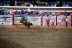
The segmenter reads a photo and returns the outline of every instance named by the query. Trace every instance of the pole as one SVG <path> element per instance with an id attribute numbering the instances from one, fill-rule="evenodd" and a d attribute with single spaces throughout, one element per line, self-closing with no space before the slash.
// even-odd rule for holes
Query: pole
<path id="1" fill-rule="evenodd" d="M 57 12 L 56 14 L 56 27 L 57 25 Z"/>
<path id="2" fill-rule="evenodd" d="M 12 13 L 12 25 L 14 25 L 14 13 Z"/>
<path id="3" fill-rule="evenodd" d="M 43 24 L 43 16 L 41 16 L 41 27 Z"/>
<path id="4" fill-rule="evenodd" d="M 70 15 L 71 15 L 71 27 L 72 25 L 72 11 Z"/>

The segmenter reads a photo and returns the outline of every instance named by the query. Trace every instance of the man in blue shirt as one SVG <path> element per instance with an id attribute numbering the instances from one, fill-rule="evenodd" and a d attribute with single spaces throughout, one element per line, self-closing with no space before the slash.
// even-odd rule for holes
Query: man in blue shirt
<path id="1" fill-rule="evenodd" d="M 71 15 L 70 14 L 69 10 L 67 13 L 67 16 Z"/>
<path id="2" fill-rule="evenodd" d="M 65 10 L 64 15 L 67 16 L 67 12 Z"/>
<path id="3" fill-rule="evenodd" d="M 25 14 L 24 10 L 21 10 L 21 14 Z"/>
<path id="4" fill-rule="evenodd" d="M 48 17 L 50 14 L 50 12 L 48 10 L 46 14 L 47 14 Z"/>

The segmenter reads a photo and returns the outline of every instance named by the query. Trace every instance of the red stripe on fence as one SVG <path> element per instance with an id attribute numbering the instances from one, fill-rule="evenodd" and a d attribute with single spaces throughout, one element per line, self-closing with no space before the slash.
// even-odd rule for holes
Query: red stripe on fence
<path id="1" fill-rule="evenodd" d="M 72 11 L 71 13 L 71 27 L 72 25 Z"/>
<path id="2" fill-rule="evenodd" d="M 12 25 L 14 25 L 14 13 L 12 13 Z"/>

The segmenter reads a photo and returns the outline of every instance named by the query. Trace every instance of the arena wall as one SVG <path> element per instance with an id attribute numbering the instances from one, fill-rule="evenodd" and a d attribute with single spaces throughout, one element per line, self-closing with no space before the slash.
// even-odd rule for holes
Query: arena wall
<path id="1" fill-rule="evenodd" d="M 19 7 L 19 6 L 0 6 L 0 9 L 5 8 L 5 9 L 8 9 L 8 10 L 13 9 L 13 10 L 21 10 L 21 9 L 24 9 L 24 10 L 30 8 L 31 10 L 39 10 L 39 9 L 43 11 L 47 11 L 48 9 L 49 11 L 55 11 L 55 12 L 58 12 L 59 11 L 59 12 L 69 11 L 69 12 L 72 12 L 72 7 L 23 7 L 23 6 L 21 6 Z M 12 24 L 22 24 L 20 22 L 21 17 L 13 14 L 12 15 L 0 15 L 0 16 L 3 16 L 3 17 L 0 17 L 1 19 L 0 19 L 0 23 L 2 25 L 4 24 L 7 25 L 9 23 L 11 26 Z M 45 21 L 47 17 L 28 17 L 28 20 L 34 24 L 36 25 L 46 25 Z M 52 24 L 53 21 L 52 21 L 54 19 L 55 23 L 57 26 L 62 25 L 60 23 L 63 23 L 61 22 L 63 17 L 62 15 L 61 16 L 57 16 L 57 18 L 56 18 L 56 15 L 53 17 L 50 16 L 51 19 L 50 19 L 51 21 L 50 21 L 50 26 Z M 69 19 L 69 23 L 67 24 L 72 25 L 72 15 L 68 16 Z M 10 18 L 8 21 L 7 20 L 9 18 Z M 6 21 L 3 20 L 6 19 Z M 6 16 L 5 18 L 4 16 Z M 32 19 L 32 21 L 30 21 Z M 7 22 L 10 21 L 10 22 Z M 8 17 L 8 16 L 10 16 Z M 36 18 L 38 18 L 36 19 Z M 10 20 L 10 19 L 12 19 Z M 37 19 L 39 19 L 37 20 Z M 40 20 L 38 21 L 38 20 Z M 7 17 L 7 18 L 6 18 Z M 3 23 L 4 22 L 4 23 Z M 35 23 L 36 22 L 36 23 Z M 40 22 L 40 23 L 39 23 Z"/>
<path id="2" fill-rule="evenodd" d="M 46 22 L 45 22 L 48 17 L 50 19 L 50 26 L 52 26 L 54 21 L 54 25 L 56 25 L 57 24 L 57 26 L 64 26 L 65 25 L 65 22 L 62 21 L 62 19 L 65 19 L 65 16 L 64 15 L 57 16 L 57 19 L 56 19 L 56 16 L 52 16 L 51 14 L 50 16 L 47 17 L 46 16 L 40 16 L 38 17 L 37 15 L 36 17 L 28 16 L 27 18 L 28 18 L 28 22 L 30 22 L 33 23 L 34 26 L 40 26 L 40 25 L 46 26 L 47 25 Z M 22 24 L 22 23 L 20 23 L 21 17 L 20 15 L 14 15 L 14 14 L 13 15 L 0 15 L 0 25 L 13 25 L 13 24 Z M 68 26 L 70 26 L 72 24 L 72 16 L 67 16 L 68 17 Z M 57 20 L 57 21 L 56 21 Z"/>

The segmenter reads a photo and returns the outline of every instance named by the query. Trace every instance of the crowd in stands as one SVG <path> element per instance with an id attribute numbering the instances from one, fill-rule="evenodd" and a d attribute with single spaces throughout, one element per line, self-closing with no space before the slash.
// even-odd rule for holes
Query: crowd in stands
<path id="1" fill-rule="evenodd" d="M 4 2 L 0 2 L 0 6 L 7 6 L 7 2 L 5 0 Z"/>
<path id="2" fill-rule="evenodd" d="M 52 15 L 52 16 L 56 15 L 56 12 L 52 11 L 54 12 L 50 12 L 48 9 L 48 11 L 44 11 L 38 10 L 37 11 L 29 9 L 23 10 L 25 9 L 19 10 L 14 10 L 10 9 L 12 10 L 8 10 L 4 8 L 1 10 L 0 11 L 0 15 L 9 15 L 7 14 L 12 15 L 12 13 L 20 15 L 24 15 L 35 16 L 41 16 L 39 15 L 43 16 L 47 16 Z M 70 12 L 68 11 L 69 12 L 65 11 L 63 15 L 68 16 L 70 15 Z M 58 14 L 59 17 L 60 13 L 59 10 L 57 14 Z"/>
<path id="3" fill-rule="evenodd" d="M 34 2 L 26 2 L 22 1 L 21 3 L 21 1 L 17 2 L 19 3 L 15 2 L 14 6 L 25 6 L 34 7 L 35 5 L 35 7 L 39 6 L 38 3 L 34 4 L 32 3 Z M 49 7 L 47 6 L 52 7 L 60 7 L 60 1 L 55 1 L 57 2 L 49 3 L 51 2 L 46 2 L 45 6 L 46 6 Z M 61 7 L 70 7 L 70 5 L 68 3 L 64 2 L 63 1 Z M 0 2 L 0 6 L 7 6 L 7 2 Z"/>
<path id="4" fill-rule="evenodd" d="M 46 6 L 56 7 L 60 7 L 60 1 L 57 1 L 53 3 L 47 3 L 46 1 Z M 70 5 L 65 2 L 62 2 L 61 8 L 62 7 L 70 7 Z"/>

